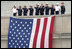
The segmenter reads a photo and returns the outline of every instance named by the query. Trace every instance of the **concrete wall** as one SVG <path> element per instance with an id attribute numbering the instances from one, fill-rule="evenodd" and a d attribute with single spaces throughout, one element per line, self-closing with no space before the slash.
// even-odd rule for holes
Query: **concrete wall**
<path id="1" fill-rule="evenodd" d="M 71 48 L 71 15 L 58 15 L 58 16 L 55 16 L 55 21 L 54 21 L 54 28 L 53 28 L 53 48 Z M 8 35 L 8 28 L 9 28 L 9 19 L 10 17 L 1 17 L 1 37 L 3 37 L 3 38 L 1 38 L 1 46 L 2 48 L 7 48 L 7 37 L 6 36 Z M 17 17 L 17 18 L 32 18 L 32 17 Z M 48 16 L 40 16 L 38 18 L 41 18 L 41 17 L 48 17 Z M 36 18 L 35 16 L 34 18 Z M 69 34 L 68 36 L 67 34 Z M 4 37 L 3 37 L 4 36 Z"/>

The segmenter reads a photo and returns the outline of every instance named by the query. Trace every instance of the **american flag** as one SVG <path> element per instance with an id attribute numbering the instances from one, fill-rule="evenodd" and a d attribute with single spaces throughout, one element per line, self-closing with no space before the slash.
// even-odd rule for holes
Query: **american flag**
<path id="1" fill-rule="evenodd" d="M 10 17 L 10 21 L 8 35 L 8 48 L 52 48 L 52 35 L 54 20 L 55 16 L 49 16 L 51 17 L 43 18 L 33 18 L 27 19 L 29 18 L 25 19 L 19 18 Z"/>

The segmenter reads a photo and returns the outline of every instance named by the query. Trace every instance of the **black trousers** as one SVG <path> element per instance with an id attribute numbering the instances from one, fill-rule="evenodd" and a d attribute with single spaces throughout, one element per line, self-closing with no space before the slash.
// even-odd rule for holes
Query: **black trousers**
<path id="1" fill-rule="evenodd" d="M 61 11 L 61 14 L 65 14 L 65 11 Z"/>
<path id="2" fill-rule="evenodd" d="M 25 13 L 22 15 L 27 16 L 27 13 Z"/>
<path id="3" fill-rule="evenodd" d="M 54 15 L 54 13 L 51 13 L 51 15 Z"/>
<path id="4" fill-rule="evenodd" d="M 49 12 L 47 12 L 44 14 L 49 15 Z"/>
<path id="5" fill-rule="evenodd" d="M 17 13 L 13 13 L 13 16 L 16 16 Z"/>
<path id="6" fill-rule="evenodd" d="M 35 15 L 39 15 L 39 12 L 35 12 Z"/>
<path id="7" fill-rule="evenodd" d="M 60 14 L 59 13 L 59 11 L 55 11 L 56 15 Z"/>
<path id="8" fill-rule="evenodd" d="M 40 12 L 40 15 L 44 15 L 44 13 Z"/>
<path id="9" fill-rule="evenodd" d="M 34 13 L 29 13 L 30 16 L 34 15 L 32 14 Z"/>
<path id="10" fill-rule="evenodd" d="M 22 16 L 22 13 L 18 13 L 18 16 Z"/>

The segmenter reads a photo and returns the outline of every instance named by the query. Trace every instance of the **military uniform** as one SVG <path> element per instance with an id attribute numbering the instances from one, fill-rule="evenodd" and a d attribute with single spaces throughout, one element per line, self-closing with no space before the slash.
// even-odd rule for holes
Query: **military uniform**
<path id="1" fill-rule="evenodd" d="M 27 16 L 28 9 L 27 8 L 23 8 L 23 15 L 26 16 Z"/>
<path id="2" fill-rule="evenodd" d="M 17 9 L 18 11 L 18 16 L 22 16 L 22 9 Z"/>
<path id="3" fill-rule="evenodd" d="M 45 14 L 48 15 L 49 15 L 49 9 L 51 9 L 47 6 L 46 8 L 45 6 Z"/>
<path id="4" fill-rule="evenodd" d="M 44 6 L 40 6 L 40 15 L 44 15 L 44 8 L 45 10 Z"/>
<path id="5" fill-rule="evenodd" d="M 40 8 L 39 7 L 35 7 L 36 11 L 35 10 L 35 15 L 39 15 L 39 12 Z"/>
<path id="6" fill-rule="evenodd" d="M 61 6 L 61 14 L 65 14 L 65 6 Z"/>
<path id="7" fill-rule="evenodd" d="M 30 12 L 29 13 L 30 16 L 33 15 L 34 8 L 33 10 L 33 8 L 29 8 Z"/>
<path id="8" fill-rule="evenodd" d="M 54 11 L 55 13 L 55 8 L 51 7 L 50 10 L 51 8 L 51 13 L 49 14 L 54 15 L 55 14 Z"/>

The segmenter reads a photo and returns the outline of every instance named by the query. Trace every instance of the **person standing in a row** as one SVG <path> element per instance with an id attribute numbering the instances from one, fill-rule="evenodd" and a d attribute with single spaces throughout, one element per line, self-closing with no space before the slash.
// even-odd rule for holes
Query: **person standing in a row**
<path id="1" fill-rule="evenodd" d="M 44 15 L 44 6 L 45 5 L 41 4 L 40 9 L 40 15 Z"/>
<path id="2" fill-rule="evenodd" d="M 61 7 L 60 8 L 59 3 L 57 3 L 55 7 L 55 14 L 58 15 L 60 11 Z"/>
<path id="3" fill-rule="evenodd" d="M 35 8 L 35 15 L 39 15 L 40 9 L 38 3 Z"/>
<path id="4" fill-rule="evenodd" d="M 29 15 L 32 16 L 34 11 L 34 10 L 32 6 L 30 6 L 29 11 Z"/>
<path id="5" fill-rule="evenodd" d="M 49 14 L 54 15 L 55 13 L 55 9 L 53 3 L 52 6 L 50 9 L 51 9 L 51 13 Z"/>
<path id="6" fill-rule="evenodd" d="M 12 9 L 13 12 L 13 16 L 16 16 L 17 14 L 17 9 L 15 5 L 14 6 Z"/>
<path id="7" fill-rule="evenodd" d="M 65 9 L 64 2 L 62 2 L 61 5 L 61 14 L 65 14 Z"/>
<path id="8" fill-rule="evenodd" d="M 22 12 L 23 14 L 23 16 L 27 16 L 28 12 L 29 9 L 29 15 L 32 16 L 34 12 L 34 9 L 35 8 L 35 15 L 44 15 L 44 11 L 45 13 L 45 15 L 49 15 L 49 13 L 52 15 L 56 14 L 56 15 L 60 14 L 58 13 L 61 12 L 61 14 L 65 14 L 66 9 L 65 11 L 65 9 L 64 2 L 62 2 L 60 7 L 58 2 L 55 7 L 53 4 L 52 7 L 49 7 L 49 4 L 46 4 L 45 7 L 42 3 L 40 7 L 37 3 L 36 7 L 35 7 L 33 8 L 31 5 L 30 8 L 27 8 L 25 5 L 24 8 L 20 8 L 22 7 L 20 5 L 19 8 L 15 8 L 17 7 L 15 6 L 12 8 L 13 12 L 13 16 L 16 16 L 17 14 L 17 10 L 18 12 L 18 16 L 22 16 Z"/>
<path id="9" fill-rule="evenodd" d="M 26 6 L 24 6 L 23 11 L 23 15 L 26 16 L 27 16 L 28 10 Z"/>
<path id="10" fill-rule="evenodd" d="M 50 8 L 47 3 L 45 9 L 45 14 L 48 15 L 49 15 L 49 10 Z"/>
<path id="11" fill-rule="evenodd" d="M 18 12 L 18 16 L 22 16 L 22 9 L 20 5 L 18 9 L 17 7 Z"/>

